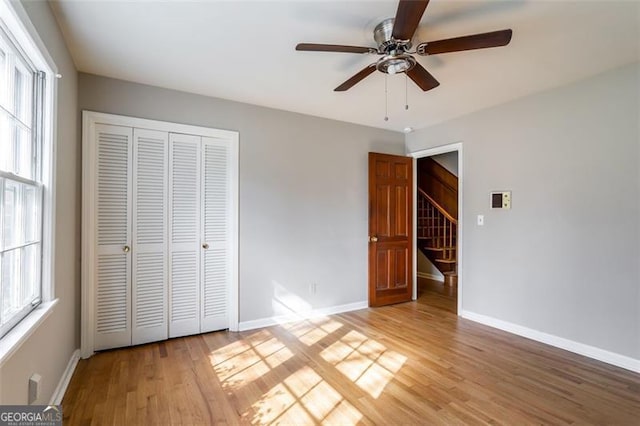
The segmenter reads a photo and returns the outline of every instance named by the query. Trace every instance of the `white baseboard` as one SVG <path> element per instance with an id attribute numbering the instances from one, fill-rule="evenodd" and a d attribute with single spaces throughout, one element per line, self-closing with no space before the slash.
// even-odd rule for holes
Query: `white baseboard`
<path id="1" fill-rule="evenodd" d="M 442 282 L 444 282 L 444 276 L 442 275 L 438 275 L 429 273 L 421 272 L 418 271 L 417 274 L 418 277 L 437 281 Z"/>
<path id="2" fill-rule="evenodd" d="M 469 311 L 463 310 L 461 314 L 463 318 L 527 338 L 591 358 L 632 371 L 640 373 L 640 360 L 592 346 L 542 332 L 512 323 Z"/>
<path id="3" fill-rule="evenodd" d="M 80 358 L 80 350 L 76 349 L 72 354 L 67 366 L 51 398 L 49 405 L 57 405 L 61 404 L 63 398 L 77 365 Z"/>
<path id="4" fill-rule="evenodd" d="M 277 325 L 317 317 L 364 309 L 368 307 L 368 302 L 366 301 L 352 303 L 325 308 L 315 309 L 310 311 L 293 313 L 277 316 L 247 321 L 243 321 L 239 323 L 239 331 L 243 331 Z"/>

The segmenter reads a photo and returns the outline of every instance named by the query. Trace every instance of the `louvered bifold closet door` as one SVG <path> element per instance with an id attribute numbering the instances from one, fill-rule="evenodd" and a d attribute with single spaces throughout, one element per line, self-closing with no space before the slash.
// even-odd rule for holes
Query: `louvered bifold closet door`
<path id="1" fill-rule="evenodd" d="M 200 253 L 201 249 L 200 234 L 200 173 L 201 137 L 181 134 L 170 134 L 169 156 L 169 338 L 200 333 Z"/>
<path id="2" fill-rule="evenodd" d="M 167 294 L 167 222 L 168 200 L 167 194 L 168 174 L 168 132 L 139 129 L 134 129 L 134 167 L 133 188 L 132 307 L 132 345 L 167 339 L 168 335 Z"/>
<path id="3" fill-rule="evenodd" d="M 132 128 L 97 124 L 95 128 L 94 140 L 96 144 L 95 150 L 96 182 L 95 192 L 96 208 L 96 257 L 94 273 L 94 305 L 95 313 L 94 346 L 98 350 L 131 345 L 131 258 L 130 260 L 132 190 L 131 186 L 132 164 Z"/>
<path id="4" fill-rule="evenodd" d="M 231 151 L 226 141 L 203 137 L 202 142 L 202 222 L 203 247 L 202 278 L 202 294 L 201 331 L 204 332 L 228 328 L 229 324 L 228 312 L 229 294 L 231 283 L 231 257 L 232 253 L 231 240 L 231 208 L 232 204 Z"/>

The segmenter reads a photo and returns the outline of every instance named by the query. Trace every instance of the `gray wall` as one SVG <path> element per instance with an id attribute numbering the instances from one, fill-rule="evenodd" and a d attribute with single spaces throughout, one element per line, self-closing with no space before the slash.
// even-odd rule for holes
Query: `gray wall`
<path id="1" fill-rule="evenodd" d="M 430 278 L 435 280 L 444 281 L 444 276 L 430 260 L 419 250 L 417 252 L 417 269 L 418 273 L 427 274 L 431 276 Z"/>
<path id="2" fill-rule="evenodd" d="M 77 73 L 52 13 L 47 2 L 24 1 L 23 5 L 63 77 L 58 83 L 57 128 L 56 200 L 55 295 L 60 300 L 53 312 L 36 330 L 12 357 L 3 364 L 0 370 L 0 404 L 26 404 L 28 379 L 35 372 L 42 376 L 41 396 L 38 402 L 47 404 L 74 350 L 79 347 L 79 249 L 80 227 L 80 148 L 77 131 L 78 126 L 77 105 Z"/>
<path id="3" fill-rule="evenodd" d="M 435 161 L 444 167 L 448 171 L 458 177 L 458 151 L 453 151 L 449 152 L 432 156 L 430 157 Z"/>
<path id="4" fill-rule="evenodd" d="M 637 63 L 583 81 L 531 96 L 412 133 L 407 136 L 408 152 L 462 141 L 464 173 L 463 309 L 631 357 L 640 360 L 640 232 L 639 119 L 640 70 Z M 489 191 L 501 189 L 512 190 L 512 211 L 492 211 L 488 209 Z M 475 223 L 477 214 L 485 214 L 485 227 L 477 227 Z"/>
<path id="5" fill-rule="evenodd" d="M 299 310 L 329 307 L 367 300 L 367 237 L 368 233 L 367 182 L 367 152 L 372 151 L 402 154 L 404 150 L 404 138 L 402 134 L 303 115 L 85 74 L 79 74 L 79 110 L 89 110 L 240 131 L 240 256 L 240 322 L 255 320 L 286 313 L 288 309 Z M 317 294 L 310 294 L 309 287 L 312 282 L 317 284 Z"/>

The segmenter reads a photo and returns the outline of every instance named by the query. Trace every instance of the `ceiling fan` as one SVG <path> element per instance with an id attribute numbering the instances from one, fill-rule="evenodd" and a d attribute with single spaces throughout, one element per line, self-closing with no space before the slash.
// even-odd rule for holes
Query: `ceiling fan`
<path id="1" fill-rule="evenodd" d="M 439 85 L 438 81 L 423 67 L 416 61 L 413 55 L 417 54 L 422 56 L 477 49 L 504 46 L 510 42 L 512 35 L 512 30 L 508 29 L 428 42 L 423 42 L 418 44 L 415 51 L 410 50 L 412 46 L 411 40 L 430 0 L 400 0 L 395 18 L 389 18 L 382 21 L 375 27 L 373 36 L 378 48 L 342 45 L 301 43 L 296 46 L 296 51 L 313 51 L 370 54 L 383 56 L 375 62 L 369 65 L 334 89 L 334 91 L 346 91 L 376 70 L 388 74 L 406 73 L 423 91 L 431 90 Z"/>

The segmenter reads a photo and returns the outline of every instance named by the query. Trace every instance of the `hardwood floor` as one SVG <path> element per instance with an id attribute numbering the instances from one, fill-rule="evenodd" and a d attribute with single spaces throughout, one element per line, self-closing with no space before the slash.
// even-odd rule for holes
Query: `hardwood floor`
<path id="1" fill-rule="evenodd" d="M 218 332 L 100 353 L 89 359 L 80 361 L 63 401 L 64 424 L 272 424 L 497 424 L 599 424 L 638 425 L 640 417 L 640 375 L 459 318 L 446 307 L 446 297 L 434 298 L 428 295 L 437 290 L 426 286 L 417 302 L 359 311 L 239 333 Z"/>
<path id="2" fill-rule="evenodd" d="M 439 308 L 451 313 L 456 314 L 457 312 L 457 286 L 446 285 L 442 282 L 418 277 L 418 298 L 417 302 L 419 303 L 428 305 L 435 308 Z"/>

